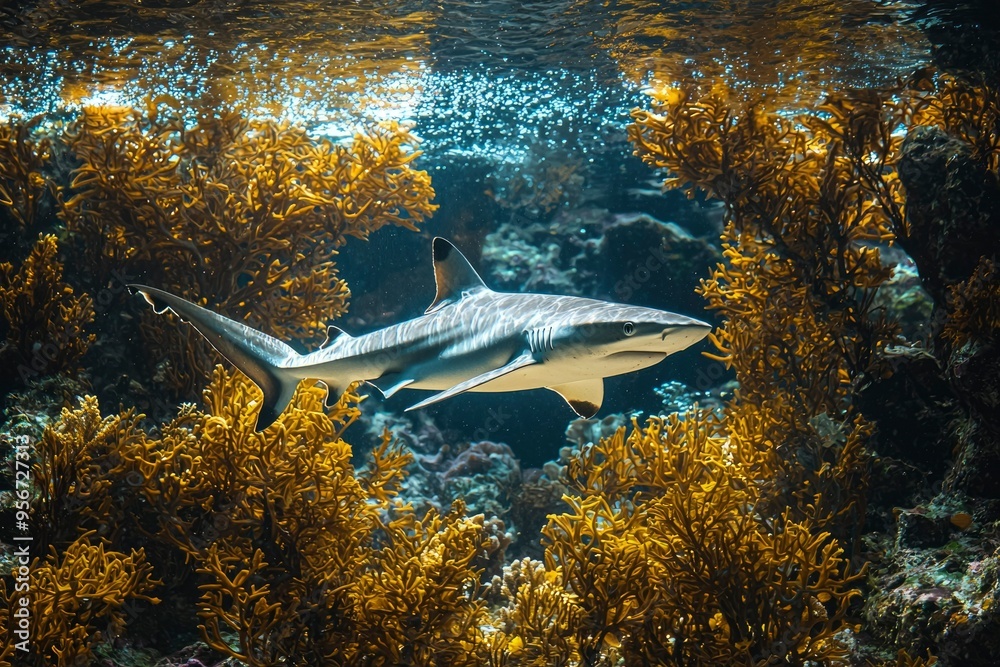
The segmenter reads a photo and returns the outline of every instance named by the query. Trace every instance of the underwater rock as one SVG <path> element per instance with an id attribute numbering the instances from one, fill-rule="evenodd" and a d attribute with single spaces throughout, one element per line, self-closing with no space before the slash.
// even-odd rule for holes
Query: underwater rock
<path id="1" fill-rule="evenodd" d="M 487 276 L 486 282 L 495 289 L 519 292 L 547 292 L 581 296 L 596 296 L 598 277 L 595 273 L 582 270 L 578 265 L 580 259 L 594 252 L 601 235 L 612 219 L 608 211 L 598 208 L 582 207 L 570 210 L 561 210 L 549 221 L 543 222 L 522 216 L 513 216 L 509 222 L 501 224 L 496 231 L 486 236 L 482 250 L 482 260 Z"/>
<path id="2" fill-rule="evenodd" d="M 968 418 L 956 424 L 957 443 L 956 448 L 957 455 L 955 464 L 946 477 L 942 490 L 946 493 L 956 493 L 963 492 L 977 499 L 1000 500 L 1000 444 L 996 433 L 978 419 Z M 1000 507 L 995 503 L 989 503 L 985 505 L 994 508 L 990 520 L 1000 519 Z"/>
<path id="3" fill-rule="evenodd" d="M 912 655 L 924 654 L 929 650 L 939 658 L 938 667 L 990 667 L 996 664 L 996 656 L 1000 650 L 1000 607 L 996 603 L 1000 595 L 1000 550 L 984 551 L 976 540 L 957 536 L 953 531 L 954 539 L 938 548 L 924 549 L 896 549 L 891 555 L 892 566 L 877 573 L 865 605 L 864 615 L 872 631 L 885 640 L 904 648 Z"/>
<path id="4" fill-rule="evenodd" d="M 578 448 L 598 442 L 613 435 L 622 427 L 630 424 L 630 417 L 618 413 L 608 415 L 599 420 L 593 419 L 573 419 L 567 426 L 565 435 L 567 440 Z M 568 455 L 561 457 L 568 459 Z"/>
<path id="5" fill-rule="evenodd" d="M 613 214 L 601 208 L 583 207 L 560 212 L 547 223 L 515 219 L 486 237 L 482 257 L 491 285 L 497 289 L 527 292 L 537 291 L 587 296 L 652 307 L 662 307 L 686 313 L 702 313 L 705 302 L 694 292 L 704 271 L 721 260 L 721 253 L 711 243 L 693 236 L 678 224 L 658 220 L 645 213 Z"/>
<path id="6" fill-rule="evenodd" d="M 942 546 L 947 542 L 949 535 L 955 528 L 946 517 L 939 517 L 923 508 L 910 509 L 899 512 L 897 532 L 897 548 L 925 548 Z"/>
<path id="7" fill-rule="evenodd" d="M 879 455 L 897 458 L 916 466 L 933 478 L 943 474 L 949 458 L 941 453 L 949 451 L 953 440 L 951 421 L 960 416 L 954 394 L 949 384 L 942 376 L 942 367 L 935 357 L 925 349 L 917 346 L 896 345 L 885 348 L 885 356 L 888 366 L 880 376 L 874 377 L 859 395 L 859 406 L 864 414 L 877 421 L 878 427 L 876 447 Z"/>
<path id="8" fill-rule="evenodd" d="M 605 231 L 595 252 L 580 262 L 581 268 L 602 276 L 601 287 L 605 293 L 613 295 L 614 300 L 653 307 L 667 306 L 681 313 L 701 313 L 705 308 L 704 299 L 694 292 L 701 278 L 722 259 L 721 253 L 706 241 L 696 238 L 677 224 L 658 220 L 646 214 L 616 215 L 613 222 Z"/>
<path id="9" fill-rule="evenodd" d="M 973 148 L 969 143 L 952 137 L 937 127 L 917 127 L 905 138 L 898 167 L 899 176 L 907 195 L 908 234 L 899 236 L 898 242 L 916 262 L 925 287 L 940 308 L 945 302 L 945 288 L 971 275 L 985 249 L 1000 247 L 1000 185 L 995 174 L 973 157 Z"/>

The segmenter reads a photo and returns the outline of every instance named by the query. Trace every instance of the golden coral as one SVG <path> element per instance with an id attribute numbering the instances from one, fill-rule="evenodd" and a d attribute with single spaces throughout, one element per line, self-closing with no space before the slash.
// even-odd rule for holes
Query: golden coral
<path id="1" fill-rule="evenodd" d="M 51 141 L 45 135 L 35 132 L 45 117 L 37 116 L 26 121 L 14 118 L 0 124 L 0 204 L 22 228 L 31 227 L 37 220 L 37 214 L 46 192 L 55 192 L 55 186 L 46 174 L 46 168 L 51 159 Z"/>
<path id="2" fill-rule="evenodd" d="M 41 549 L 52 548 L 59 550 L 76 541 L 81 534 L 91 532 L 114 542 L 118 532 L 136 516 L 135 508 L 131 506 L 135 466 L 121 455 L 146 439 L 138 424 L 141 417 L 132 410 L 102 418 L 96 398 L 89 396 L 84 398 L 77 409 L 64 408 L 58 421 L 47 426 L 35 447 L 36 457 L 33 474 L 38 494 L 31 507 L 31 521 L 35 529 L 35 540 Z"/>
<path id="3" fill-rule="evenodd" d="M 357 626 L 360 640 L 355 659 L 361 664 L 382 666 L 411 665 L 416 667 L 479 666 L 484 645 L 480 627 L 488 620 L 479 594 L 481 569 L 476 563 L 485 560 L 489 540 L 482 515 L 464 517 L 465 505 L 457 500 L 450 512 L 441 517 L 433 509 L 420 521 L 409 512 L 383 526 L 387 546 L 375 553 L 354 588 L 357 601 Z"/>
<path id="4" fill-rule="evenodd" d="M 723 237 L 725 260 L 699 290 L 727 319 L 710 337 L 719 352 L 709 356 L 733 369 L 741 386 L 720 416 L 700 410 L 647 423 L 584 448 L 566 464 L 569 484 L 581 497 L 568 499 L 570 512 L 552 517 L 545 530 L 547 567 L 559 573 L 583 610 L 577 636 L 583 665 L 611 664 L 620 657 L 627 664 L 765 664 L 777 657 L 786 664 L 833 664 L 847 659 L 847 649 L 836 639 L 858 580 L 842 547 L 855 539 L 864 511 L 868 458 L 865 446 L 873 430 L 852 404 L 859 381 L 879 363 L 881 351 L 895 334 L 895 326 L 874 313 L 873 294 L 890 277 L 874 243 L 890 241 L 903 223 L 903 200 L 894 170 L 900 140 L 892 132 L 903 112 L 879 96 L 833 99 L 819 112 L 793 121 L 751 106 L 736 110 L 724 89 L 701 95 L 673 88 L 654 96 L 654 111 L 635 111 L 629 133 L 642 159 L 671 173 L 666 186 L 702 190 L 724 202 L 727 218 Z"/>
<path id="5" fill-rule="evenodd" d="M 67 655 L 84 653 L 105 637 L 89 622 L 98 616 L 120 629 L 116 610 L 129 599 L 146 599 L 156 573 L 162 580 L 160 594 L 183 600 L 178 588 L 196 576 L 201 596 L 189 617 L 200 616 L 203 637 L 214 649 L 252 665 L 295 664 L 387 665 L 400 663 L 432 666 L 481 664 L 487 652 L 483 629 L 488 623 L 479 580 L 489 557 L 490 537 L 482 516 L 466 517 L 460 502 L 449 513 L 418 518 L 412 508 L 394 499 L 410 457 L 385 435 L 364 469 L 355 470 L 342 431 L 358 417 L 359 395 L 349 390 L 334 407 L 325 408 L 322 388 L 300 386 L 289 408 L 267 430 L 255 432 L 253 416 L 262 394 L 248 379 L 217 367 L 204 394 L 204 408 L 186 404 L 175 418 L 151 433 L 138 428 L 142 417 L 131 410 L 103 417 L 94 398 L 88 397 L 48 427 L 37 444 L 34 471 L 39 495 L 32 501 L 32 522 L 46 529 L 37 538 L 79 571 L 83 552 L 110 562 L 101 582 L 128 580 L 87 594 L 101 598 L 104 610 L 60 631 L 74 642 Z M 124 555 L 137 540 L 147 548 L 128 557 Z"/>
<path id="6" fill-rule="evenodd" d="M 657 97 L 652 111 L 636 111 L 629 133 L 644 161 L 672 172 L 667 186 L 702 189 L 724 202 L 728 219 L 723 236 L 725 260 L 699 288 L 709 306 L 727 316 L 724 325 L 710 336 L 719 353 L 709 356 L 734 369 L 741 388 L 727 412 L 734 452 L 757 466 L 769 482 L 771 509 L 792 506 L 795 519 L 811 517 L 840 538 L 853 538 L 863 509 L 866 457 L 863 445 L 872 429 L 853 409 L 853 396 L 862 377 L 878 365 L 883 348 L 894 339 L 897 327 L 878 315 L 873 305 L 876 291 L 891 275 L 874 243 L 891 241 L 904 223 L 904 202 L 895 168 L 902 138 L 893 133 L 905 113 L 888 95 L 865 94 L 831 99 L 816 112 L 791 120 L 750 107 L 735 111 L 723 92 L 700 96 L 688 90 Z"/>
<path id="7" fill-rule="evenodd" d="M 248 120 L 235 113 L 204 114 L 193 127 L 152 103 L 146 115 L 128 108 L 86 107 L 67 131 L 67 143 L 79 161 L 62 214 L 70 230 L 82 236 L 97 264 L 121 270 L 284 339 L 321 343 L 327 321 L 345 311 L 350 290 L 337 276 L 334 258 L 348 236 L 364 238 L 387 223 L 413 229 L 436 209 L 428 173 L 412 168 L 417 142 L 404 125 L 388 122 L 357 133 L 349 148 L 310 138 L 303 129 L 274 121 Z M 191 330 L 174 331 L 149 321 L 150 315 L 144 314 L 144 336 L 168 357 L 170 384 L 189 393 L 209 375 L 217 357 Z"/>
<path id="8" fill-rule="evenodd" d="M 58 245 L 54 235 L 41 235 L 18 270 L 11 263 L 0 263 L 0 320 L 6 335 L 0 349 L 0 367 L 10 383 L 16 376 L 22 383 L 40 376 L 75 370 L 95 336 L 84 329 L 95 320 L 92 301 L 86 293 L 77 295 L 71 286 L 63 281 L 63 266 L 58 259 Z"/>
<path id="9" fill-rule="evenodd" d="M 867 667 L 933 667 L 937 662 L 937 657 L 928 653 L 928 658 L 912 657 L 906 650 L 900 649 L 894 659 L 874 661 L 867 661 Z"/>
<path id="10" fill-rule="evenodd" d="M 1000 88 L 981 82 L 977 85 L 946 73 L 926 69 L 916 72 L 909 85 L 908 122 L 913 125 L 935 125 L 972 146 L 972 157 L 994 172 L 1000 171 Z"/>
<path id="11" fill-rule="evenodd" d="M 184 452 L 182 458 L 150 452 L 149 461 L 170 458 L 179 464 L 163 486 L 150 485 L 150 503 L 164 503 L 164 519 L 176 511 L 182 522 L 163 524 L 168 537 L 193 557 L 210 582 L 202 585 L 202 631 L 210 645 L 252 665 L 274 664 L 290 657 L 312 663 L 383 665 L 399 664 L 430 665 L 474 664 L 481 641 L 482 604 L 474 596 L 488 541 L 481 517 L 463 518 L 461 506 L 442 518 L 432 514 L 418 521 L 409 507 L 393 505 L 394 489 L 411 457 L 398 451 L 386 436 L 372 454 L 368 468 L 356 473 L 350 463 L 351 450 L 339 434 L 357 415 L 357 395 L 347 392 L 329 418 L 322 409 L 323 391 L 301 387 L 290 409 L 271 428 L 256 434 L 250 417 L 260 392 L 243 376 L 229 376 L 218 368 L 205 397 L 208 411 L 182 415 L 195 440 L 177 439 L 170 451 Z M 239 648 L 227 646 L 219 622 L 238 632 Z"/>
<path id="12" fill-rule="evenodd" d="M 29 653 L 25 654 L 30 663 L 17 663 L 62 667 L 87 664 L 94 658 L 92 650 L 97 641 L 111 639 L 124 630 L 127 621 L 125 605 L 139 600 L 154 604 L 160 601 L 148 594 L 158 582 L 152 578 L 152 567 L 146 560 L 144 550 L 133 550 L 128 554 L 108 549 L 92 531 L 82 535 L 59 553 L 53 548 L 45 559 L 36 558 L 30 567 L 30 591 L 32 628 Z M 13 607 L 14 593 L 6 599 L 8 608 Z"/>
<path id="13" fill-rule="evenodd" d="M 788 515 L 770 516 L 757 512 L 757 472 L 733 457 L 721 423 L 709 412 L 698 411 L 634 425 L 627 438 L 624 429 L 575 455 L 567 465 L 571 482 L 583 498 L 570 500 L 571 512 L 552 516 L 544 532 L 547 540 L 546 559 L 550 572 L 560 572 L 583 611 L 583 621 L 576 626 L 584 665 L 611 664 L 611 656 L 620 655 L 626 664 L 767 664 L 776 657 L 786 664 L 830 663 L 846 658 L 846 649 L 835 640 L 859 575 L 847 575 L 848 563 L 839 546 L 810 520 L 796 521 Z"/>
<path id="14" fill-rule="evenodd" d="M 494 614 L 493 624 L 496 630 L 486 638 L 489 649 L 489 663 L 491 667 L 565 667 L 578 664 L 580 659 L 576 634 L 582 610 L 573 594 L 566 590 L 561 571 L 547 569 L 544 563 L 525 558 L 504 568 L 503 577 L 495 577 L 494 583 L 505 602 Z"/>

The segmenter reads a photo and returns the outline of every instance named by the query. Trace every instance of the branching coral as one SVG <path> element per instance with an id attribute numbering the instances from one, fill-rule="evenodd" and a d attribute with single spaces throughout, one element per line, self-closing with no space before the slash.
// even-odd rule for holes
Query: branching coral
<path id="1" fill-rule="evenodd" d="M 575 455 L 568 464 L 568 476 L 583 498 L 570 500 L 571 512 L 552 517 L 544 532 L 549 543 L 545 557 L 550 571 L 560 571 L 584 613 L 577 633 L 584 665 L 610 664 L 608 655 L 618 654 L 629 664 L 767 664 L 776 657 L 786 664 L 830 663 L 844 658 L 847 650 L 836 642 L 833 634 L 841 627 L 858 575 L 846 575 L 848 565 L 840 547 L 810 519 L 795 521 L 788 511 L 775 517 L 757 512 L 761 491 L 756 482 L 759 472 L 733 456 L 721 422 L 709 411 L 650 420 L 644 428 L 635 424 L 627 439 L 624 429 Z"/>
<path id="2" fill-rule="evenodd" d="M 841 545 L 856 537 L 864 511 L 868 440 L 873 429 L 853 405 L 858 383 L 879 366 L 881 352 L 896 328 L 873 310 L 875 291 L 890 277 L 875 244 L 890 240 L 903 221 L 903 201 L 893 168 L 900 142 L 892 133 L 900 111 L 878 96 L 832 99 L 821 112 L 793 121 L 749 107 L 736 112 L 722 90 L 700 97 L 673 88 L 655 94 L 654 112 L 636 111 L 629 131 L 638 153 L 647 163 L 670 170 L 667 186 L 704 190 L 726 204 L 725 259 L 699 291 L 727 319 L 711 337 L 719 352 L 710 356 L 734 369 L 741 388 L 721 414 L 698 410 L 624 431 L 580 451 L 567 464 L 567 477 L 581 498 L 568 497 L 570 512 L 551 517 L 545 532 L 547 567 L 558 573 L 583 610 L 576 635 L 583 665 L 611 664 L 619 657 L 627 664 L 767 664 L 776 657 L 786 664 L 833 663 L 846 659 L 847 649 L 836 639 L 858 580 Z"/>
<path id="3" fill-rule="evenodd" d="M 514 562 L 504 569 L 503 577 L 495 576 L 494 585 L 507 604 L 498 610 L 494 621 L 497 631 L 486 638 L 490 649 L 490 667 L 564 667 L 577 664 L 580 658 L 577 644 L 576 633 L 582 610 L 576 602 L 574 595 L 566 590 L 560 570 L 548 571 L 543 563 L 526 558 Z"/>
<path id="4" fill-rule="evenodd" d="M 655 96 L 655 112 L 636 111 L 630 133 L 643 160 L 676 174 L 666 183 L 672 187 L 701 188 L 725 202 L 728 220 L 723 236 L 725 261 L 700 288 L 710 307 L 724 313 L 727 322 L 711 336 L 720 353 L 712 356 L 735 370 L 741 389 L 727 417 L 736 455 L 752 460 L 770 482 L 772 514 L 789 503 L 796 518 L 811 517 L 840 537 L 851 537 L 863 509 L 865 456 L 862 445 L 872 429 L 853 408 L 852 398 L 862 377 L 876 368 L 885 345 L 893 340 L 896 328 L 873 310 L 875 292 L 891 275 L 874 243 L 892 240 L 893 230 L 903 227 L 903 200 L 893 168 L 901 139 L 892 135 L 902 112 L 876 94 L 830 100 L 821 111 L 794 122 L 750 108 L 735 112 L 723 94 L 714 93 L 701 98 L 673 88 Z"/>
<path id="5" fill-rule="evenodd" d="M 334 257 L 348 236 L 363 238 L 388 223 L 413 229 L 436 209 L 428 173 L 413 169 L 416 140 L 402 124 L 386 123 L 356 134 L 349 148 L 311 139 L 304 130 L 282 122 L 248 120 L 234 113 L 206 114 L 191 128 L 180 118 L 152 104 L 147 116 L 127 108 L 88 107 L 67 130 L 67 143 L 82 164 L 74 173 L 71 194 L 61 212 L 70 230 L 82 236 L 103 267 L 117 267 L 152 284 L 171 290 L 282 338 L 321 343 L 327 320 L 345 311 L 350 290 L 336 275 Z M 174 387 L 190 392 L 210 371 L 216 360 L 205 344 L 187 330 L 179 334 L 147 322 L 143 332 L 170 360 L 169 376 Z"/>
<path id="6" fill-rule="evenodd" d="M 28 228 L 36 222 L 38 209 L 46 192 L 54 191 L 55 186 L 44 173 L 51 156 L 51 141 L 43 136 L 36 136 L 35 130 L 45 117 L 38 116 L 27 121 L 12 118 L 0 125 L 0 204 L 21 227 Z"/>
<path id="7" fill-rule="evenodd" d="M 73 543 L 85 532 L 95 533 L 106 539 L 114 540 L 119 532 L 131 523 L 128 518 L 136 514 L 127 501 L 135 499 L 133 494 L 135 465 L 121 456 L 145 440 L 145 435 L 138 427 L 139 416 L 130 410 L 117 415 L 102 417 L 96 399 L 86 396 L 77 409 L 64 408 L 59 421 L 45 429 L 35 448 L 37 456 L 33 477 L 39 493 L 32 505 L 31 520 L 36 532 L 34 537 L 40 547 L 61 550 Z"/>
<path id="8" fill-rule="evenodd" d="M 912 125 L 925 126 L 931 125 L 939 127 L 972 147 L 972 157 L 994 173 L 1000 170 L 1000 89 L 992 85 L 977 85 L 950 75 L 927 69 L 919 72 L 914 76 L 910 86 L 909 121 Z"/>
<path id="9" fill-rule="evenodd" d="M 358 622 L 363 631 L 357 658 L 364 664 L 380 665 L 461 666 L 479 665 L 482 640 L 480 626 L 486 619 L 484 606 L 478 598 L 480 569 L 476 568 L 477 560 L 484 557 L 488 541 L 482 516 L 464 517 L 464 506 L 459 500 L 443 518 L 433 510 L 420 522 L 409 513 L 383 526 L 389 544 L 377 553 L 357 584 Z"/>
<path id="10" fill-rule="evenodd" d="M 58 258 L 58 246 L 54 235 L 40 237 L 21 266 L 16 271 L 11 263 L 0 263 L 0 323 L 5 339 L 0 346 L 0 372 L 10 384 L 18 377 L 22 383 L 34 377 L 74 370 L 95 337 L 84 332 L 94 318 L 93 303 L 87 294 L 75 294 L 73 288 L 62 280 L 63 267 Z"/>
<path id="11" fill-rule="evenodd" d="M 980 249 L 994 246 L 993 202 L 996 198 L 998 97 L 990 86 L 975 86 L 923 71 L 898 90 L 844 94 L 797 118 L 762 112 L 759 106 L 731 103 L 732 97 L 718 88 L 704 94 L 674 88 L 655 91 L 652 111 L 636 111 L 630 135 L 644 161 L 671 172 L 666 186 L 702 191 L 723 201 L 727 218 L 723 236 L 725 259 L 699 291 L 726 320 L 711 338 L 718 351 L 710 356 L 735 370 L 740 388 L 722 413 L 723 461 L 737 486 L 711 485 L 712 492 L 695 505 L 688 502 L 698 491 L 649 500 L 637 507 L 660 525 L 699 527 L 692 544 L 719 544 L 706 526 L 731 523 L 733 534 L 750 536 L 763 525 L 750 550 L 714 548 L 700 558 L 705 572 L 725 572 L 753 597 L 756 562 L 788 558 L 787 583 L 768 579 L 772 598 L 794 603 L 773 608 L 773 622 L 754 615 L 751 607 L 731 616 L 700 619 L 701 593 L 713 591 L 708 600 L 729 600 L 715 588 L 721 578 L 689 577 L 676 571 L 659 581 L 690 603 L 684 621 L 721 631 L 699 645 L 710 647 L 722 637 L 736 637 L 738 650 L 814 652 L 820 662 L 836 661 L 844 652 L 830 634 L 843 617 L 845 597 L 809 587 L 828 575 L 848 588 L 853 577 L 840 549 L 856 547 L 864 510 L 875 415 L 864 389 L 896 373 L 899 361 L 884 353 L 898 331 L 877 308 L 875 296 L 890 276 L 878 246 L 898 238 L 915 259 L 927 290 L 938 300 L 946 340 L 959 345 L 971 339 L 993 339 L 996 273 L 989 258 L 979 259 Z M 981 372 L 990 353 L 968 346 L 950 362 L 964 365 L 970 405 L 985 415 L 996 413 L 991 373 Z M 583 453 L 574 475 L 599 488 L 632 487 L 642 470 L 624 476 L 614 471 L 631 469 L 613 455 L 590 462 Z M 994 493 L 993 475 L 977 473 L 995 467 L 995 449 L 976 450 L 973 444 L 962 452 L 963 485 L 975 492 Z M 734 490 L 741 497 L 735 523 L 724 510 L 702 515 L 698 509 L 720 502 Z M 654 560 L 668 570 L 673 562 L 691 562 L 700 549 L 691 547 Z M 652 523 L 647 528 L 651 553 L 672 542 L 670 533 L 656 533 Z M 789 574 L 830 564 L 828 572 L 803 581 Z M 681 646 L 685 627 L 672 630 L 669 651 Z M 803 644 L 794 640 L 796 629 L 818 627 Z M 746 661 L 738 652 L 717 659 L 719 663 Z M 719 561 L 716 552 L 737 554 L 736 559 Z M 794 598 L 803 589 L 814 602 Z"/>
<path id="12" fill-rule="evenodd" d="M 47 428 L 38 445 L 35 472 L 39 492 L 31 507 L 34 524 L 45 527 L 39 538 L 64 553 L 99 531 L 110 547 L 120 548 L 140 538 L 171 599 L 186 600 L 179 587 L 194 577 L 201 594 L 197 602 L 203 636 L 212 648 L 250 664 L 437 665 L 477 664 L 484 651 L 485 607 L 478 594 L 480 576 L 489 556 L 490 537 L 482 516 L 467 518 L 460 503 L 445 517 L 432 513 L 422 518 L 393 498 L 410 458 L 386 436 L 371 454 L 366 469 L 355 471 L 342 433 L 358 416 L 359 395 L 349 390 L 335 407 L 325 409 L 323 389 L 302 386 L 277 422 L 262 432 L 255 431 L 253 413 L 262 395 L 243 375 L 229 374 L 218 367 L 204 393 L 204 409 L 188 405 L 153 435 L 138 428 L 141 416 L 129 411 L 102 418 L 95 399 L 86 397 L 78 409 L 64 411 L 59 421 Z M 84 647 L 98 639 L 83 621 L 74 635 Z"/>
<path id="13" fill-rule="evenodd" d="M 357 395 L 346 394 L 329 419 L 322 411 L 322 390 L 302 388 L 290 411 L 266 432 L 255 434 L 247 406 L 260 395 L 246 379 L 217 372 L 205 396 L 209 412 L 187 414 L 195 440 L 182 446 L 192 455 L 190 467 L 168 475 L 165 489 L 150 489 L 150 501 L 175 507 L 184 524 L 164 527 L 172 539 L 195 558 L 210 582 L 203 585 L 203 629 L 208 643 L 253 665 L 274 664 L 294 656 L 299 663 L 446 665 L 470 660 L 478 641 L 482 609 L 473 594 L 478 577 L 476 561 L 484 556 L 487 539 L 481 518 L 461 518 L 462 507 L 445 517 L 430 516 L 419 522 L 408 508 L 391 505 L 396 486 L 410 457 L 397 451 L 386 437 L 373 453 L 368 469 L 355 475 L 350 463 L 350 448 L 340 438 L 340 431 L 357 416 Z M 239 631 L 240 649 L 229 649 L 217 627 L 220 620 Z M 383 512 L 392 509 L 393 520 L 383 520 Z"/>
<path id="14" fill-rule="evenodd" d="M 32 631 L 30 642 L 33 664 L 71 667 L 93 659 L 92 647 L 100 638 L 111 639 L 124 629 L 126 621 L 123 607 L 128 601 L 141 600 L 154 604 L 160 601 L 148 594 L 158 582 L 152 579 L 152 567 L 146 560 L 142 549 L 126 554 L 106 549 L 104 542 L 92 543 L 96 536 L 91 532 L 82 535 L 59 554 L 53 549 L 45 559 L 36 559 L 31 568 L 30 578 Z"/>

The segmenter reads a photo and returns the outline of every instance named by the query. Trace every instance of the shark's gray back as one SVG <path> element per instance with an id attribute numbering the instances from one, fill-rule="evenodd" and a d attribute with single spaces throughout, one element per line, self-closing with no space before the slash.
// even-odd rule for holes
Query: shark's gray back
<path id="1" fill-rule="evenodd" d="M 537 294 L 502 293 L 484 289 L 466 295 L 461 300 L 413 319 L 356 337 L 342 336 L 321 352 L 324 361 L 369 355 L 394 350 L 434 350 L 454 357 L 506 340 L 512 340 L 531 331 L 567 327 L 580 329 L 609 320 L 624 321 L 646 317 L 653 311 L 664 318 L 664 325 L 686 325 L 694 320 L 685 316 L 634 306 L 613 304 L 583 297 Z"/>

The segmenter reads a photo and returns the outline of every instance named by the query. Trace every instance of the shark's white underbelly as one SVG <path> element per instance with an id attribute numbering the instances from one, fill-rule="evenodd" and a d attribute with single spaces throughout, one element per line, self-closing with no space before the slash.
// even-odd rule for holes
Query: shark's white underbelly
<path id="1" fill-rule="evenodd" d="M 627 352 L 600 358 L 596 357 L 553 360 L 545 361 L 519 369 L 470 389 L 471 392 L 497 393 L 543 388 L 584 380 L 601 378 L 628 373 L 654 365 L 664 359 L 666 355 L 658 352 Z M 457 363 L 451 364 L 441 363 L 436 373 L 411 384 L 406 388 L 442 391 L 471 378 L 488 369 L 503 365 L 503 361 L 490 363 Z"/>

